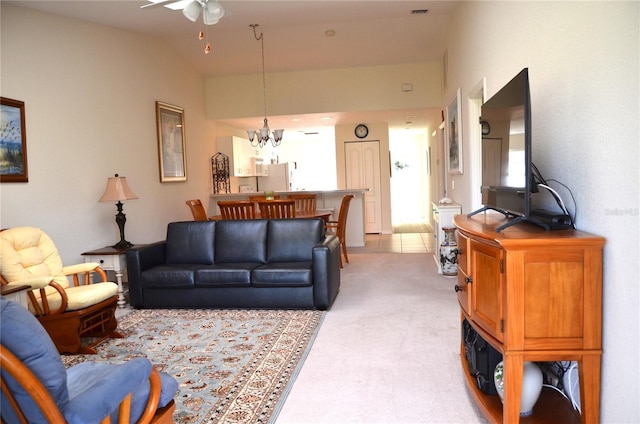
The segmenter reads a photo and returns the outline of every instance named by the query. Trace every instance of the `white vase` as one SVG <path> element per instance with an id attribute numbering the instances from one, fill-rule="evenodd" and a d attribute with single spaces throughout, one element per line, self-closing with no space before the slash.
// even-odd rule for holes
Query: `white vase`
<path id="1" fill-rule="evenodd" d="M 538 399 L 541 392 L 543 379 L 542 371 L 535 363 L 526 361 L 525 360 L 523 368 L 523 374 L 520 407 L 520 417 L 530 416 L 533 412 L 533 408 Z M 501 401 L 504 401 L 504 381 L 503 362 L 501 361 L 496 366 L 494 373 L 494 382 Z"/>

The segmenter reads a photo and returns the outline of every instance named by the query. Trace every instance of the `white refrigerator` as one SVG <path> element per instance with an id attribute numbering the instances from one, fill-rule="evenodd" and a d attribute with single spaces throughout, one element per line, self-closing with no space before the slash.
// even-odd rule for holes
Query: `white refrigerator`
<path id="1" fill-rule="evenodd" d="M 261 192 L 266 191 L 288 191 L 293 190 L 295 186 L 294 183 L 296 166 L 295 161 L 291 163 L 271 164 L 268 165 L 268 176 L 256 177 L 258 178 L 257 183 L 258 184 L 257 191 Z"/>

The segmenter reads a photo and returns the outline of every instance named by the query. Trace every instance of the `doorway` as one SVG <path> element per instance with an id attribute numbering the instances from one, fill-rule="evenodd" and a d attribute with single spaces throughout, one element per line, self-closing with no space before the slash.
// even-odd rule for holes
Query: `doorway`
<path id="1" fill-rule="evenodd" d="M 390 183 L 391 199 L 391 212 L 393 233 L 424 233 L 430 231 L 428 222 L 430 191 L 432 174 L 431 169 L 431 153 L 424 133 L 409 133 L 405 131 L 392 134 L 389 139 L 391 175 Z"/>

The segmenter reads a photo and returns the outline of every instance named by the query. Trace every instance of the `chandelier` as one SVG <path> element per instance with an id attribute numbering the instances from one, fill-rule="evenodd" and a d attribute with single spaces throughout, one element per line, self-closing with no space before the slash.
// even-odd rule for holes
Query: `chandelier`
<path id="1" fill-rule="evenodd" d="M 247 130 L 247 132 L 250 142 L 253 147 L 263 147 L 270 141 L 273 146 L 275 147 L 280 146 L 284 129 L 277 129 L 273 131 L 272 136 L 270 136 L 270 130 L 268 125 L 266 101 L 266 88 L 264 50 L 264 39 L 262 30 L 259 36 L 257 35 L 256 28 L 260 25 L 256 24 L 249 25 L 253 28 L 254 36 L 257 41 L 261 41 L 262 63 L 263 100 L 264 106 L 264 124 L 262 128 L 258 130 Z M 254 139 L 256 140 L 254 144 Z"/>

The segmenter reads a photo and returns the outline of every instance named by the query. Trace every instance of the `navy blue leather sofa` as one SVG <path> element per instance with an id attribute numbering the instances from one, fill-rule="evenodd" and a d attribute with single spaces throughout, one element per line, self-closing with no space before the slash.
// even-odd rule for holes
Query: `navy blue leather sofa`
<path id="1" fill-rule="evenodd" d="M 136 308 L 220 308 L 329 309 L 336 297 L 340 286 L 340 241 L 333 235 L 325 235 L 324 222 L 320 219 L 276 219 L 268 220 L 191 221 L 169 223 L 166 240 L 134 247 L 127 252 L 128 283 L 131 305 Z"/>

